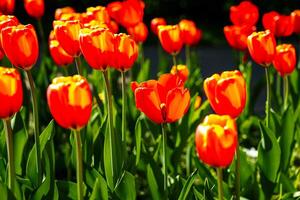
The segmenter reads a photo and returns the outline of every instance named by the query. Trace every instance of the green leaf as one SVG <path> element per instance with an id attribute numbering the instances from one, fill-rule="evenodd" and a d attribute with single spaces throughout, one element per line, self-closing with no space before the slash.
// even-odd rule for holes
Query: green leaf
<path id="1" fill-rule="evenodd" d="M 150 164 L 148 164 L 147 167 L 147 178 L 149 187 L 152 197 L 153 200 L 158 200 L 162 199 L 160 197 L 159 185 L 156 178 L 152 168 Z"/>
<path id="2" fill-rule="evenodd" d="M 269 181 L 274 182 L 276 181 L 277 175 L 280 165 L 280 159 L 281 153 L 279 144 L 276 139 L 275 134 L 261 122 L 260 123 L 260 129 L 262 137 L 261 141 L 258 147 L 258 164 L 262 172 Z"/>
<path id="3" fill-rule="evenodd" d="M 116 192 L 118 196 L 121 200 L 132 200 L 136 199 L 136 192 L 135 181 L 135 177 L 130 173 L 126 171 L 125 171 L 122 176 L 119 183 L 116 188 Z"/>
<path id="4" fill-rule="evenodd" d="M 16 199 L 12 192 L 10 191 L 4 183 L 0 181 L 0 189 L 1 199 L 6 200 L 14 200 Z"/>
<path id="5" fill-rule="evenodd" d="M 193 172 L 189 177 L 184 185 L 182 189 L 179 197 L 178 200 L 185 200 L 187 197 L 194 182 L 197 174 L 197 170 Z"/>
<path id="6" fill-rule="evenodd" d="M 91 195 L 90 200 L 108 200 L 108 194 L 107 185 L 105 179 L 101 176 L 99 176 L 96 180 L 93 190 Z"/>
<path id="7" fill-rule="evenodd" d="M 150 71 L 150 60 L 148 59 L 146 59 L 143 64 L 144 65 L 140 67 L 142 68 L 139 72 L 137 79 L 136 78 L 137 82 L 147 81 L 146 80 L 148 79 Z"/>
<path id="8" fill-rule="evenodd" d="M 59 181 L 59 179 L 56 183 L 59 195 L 59 199 L 68 200 L 77 200 L 77 187 L 76 183 L 68 181 Z"/>
<path id="9" fill-rule="evenodd" d="M 140 160 L 141 149 L 141 145 L 142 141 L 141 140 L 142 130 L 141 117 L 139 117 L 136 122 L 135 129 L 136 146 L 136 164 L 137 166 Z"/>

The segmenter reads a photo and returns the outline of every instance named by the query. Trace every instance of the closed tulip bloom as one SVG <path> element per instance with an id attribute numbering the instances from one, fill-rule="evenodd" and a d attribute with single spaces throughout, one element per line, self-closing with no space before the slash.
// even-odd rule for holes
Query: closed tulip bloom
<path id="1" fill-rule="evenodd" d="M 57 20 L 53 22 L 53 25 L 56 37 L 59 42 L 65 51 L 70 55 L 74 57 L 79 56 L 81 52 L 80 53 L 79 40 L 79 34 L 81 27 L 81 23 L 77 20 L 71 21 L 67 21 Z"/>
<path id="2" fill-rule="evenodd" d="M 156 35 L 158 35 L 158 26 L 163 25 L 167 25 L 167 23 L 165 19 L 163 18 L 155 18 L 151 20 L 150 29 L 151 27 L 152 32 Z"/>
<path id="3" fill-rule="evenodd" d="M 245 25 L 249 26 L 253 26 L 257 23 L 259 16 L 259 11 L 256 5 L 253 4 L 249 1 L 244 1 L 239 4 L 239 5 L 230 7 L 230 19 L 233 24 L 239 26 Z"/>
<path id="4" fill-rule="evenodd" d="M 44 0 L 24 0 L 24 4 L 26 12 L 32 17 L 40 19 L 44 14 Z"/>
<path id="5" fill-rule="evenodd" d="M 171 54 L 175 54 L 179 53 L 183 45 L 183 41 L 182 41 L 180 29 L 178 25 L 168 25 L 164 26 L 159 26 L 158 29 L 158 36 L 161 44 L 164 50 Z"/>
<path id="6" fill-rule="evenodd" d="M 188 45 L 192 45 L 194 42 L 194 38 L 197 34 L 197 29 L 196 25 L 193 21 L 185 19 L 184 19 L 179 22 L 179 25 L 181 33 L 181 37 L 183 41 L 184 44 Z"/>
<path id="7" fill-rule="evenodd" d="M 164 74 L 160 76 L 158 81 L 154 80 L 150 80 L 139 84 L 135 82 L 132 82 L 131 87 L 135 95 L 136 107 L 148 117 L 149 119 L 158 124 L 165 123 L 171 123 L 176 121 L 183 117 L 187 111 L 189 107 L 190 103 L 190 95 L 189 90 L 183 87 L 183 83 L 178 76 L 170 74 Z"/>
<path id="8" fill-rule="evenodd" d="M 19 24 L 18 20 L 15 16 L 7 15 L 0 15 L 0 34 L 1 32 L 1 30 L 5 28 L 6 27 L 11 26 L 15 26 Z M 4 56 L 4 51 L 3 53 L 2 43 L 1 34 L 0 35 L 0 61 Z"/>
<path id="9" fill-rule="evenodd" d="M 28 25 L 24 25 L 10 26 L 2 29 L 1 33 L 2 47 L 6 55 L 12 64 L 17 67 L 22 68 L 25 70 L 30 70 L 36 62 L 38 57 L 39 52 L 39 48 L 37 36 L 34 27 L 30 24 Z"/>
<path id="10" fill-rule="evenodd" d="M 109 24 L 110 22 L 110 17 L 106 8 L 102 6 L 98 6 L 96 7 L 91 7 L 87 8 L 87 15 L 92 16 L 93 19 L 99 21 L 99 22 Z"/>
<path id="11" fill-rule="evenodd" d="M 10 68 L 0 67 L 0 118 L 3 119 L 7 119 L 9 118 L 17 112 L 19 111 L 22 105 L 23 99 L 22 81 L 19 72 L 14 68 Z"/>
<path id="12" fill-rule="evenodd" d="M 113 66 L 115 62 L 114 52 L 115 48 L 114 40 L 114 36 L 109 30 L 109 29 L 98 28 L 94 29 L 85 28 L 80 30 L 80 47 L 83 55 L 85 59 L 92 68 L 99 70 L 105 70 L 109 66 Z"/>
<path id="13" fill-rule="evenodd" d="M 246 85 L 245 80 L 243 76 L 239 71 L 235 70 L 236 71 L 226 71 L 221 74 L 216 74 L 204 80 L 204 90 L 212 108 L 217 114 L 222 115 L 228 115 L 234 118 L 238 117 L 242 112 L 245 106 L 246 100 Z"/>
<path id="14" fill-rule="evenodd" d="M 186 65 L 176 65 L 178 66 L 173 66 L 170 73 L 174 75 L 176 75 L 177 74 L 182 81 L 185 82 L 187 79 L 189 75 L 189 71 Z"/>
<path id="15" fill-rule="evenodd" d="M 240 26 L 233 25 L 229 26 L 225 26 L 224 28 L 224 31 L 225 37 L 227 41 L 231 47 L 238 50 L 243 51 L 247 50 L 247 39 L 250 34 L 256 30 L 256 27 L 252 26 L 251 27 L 247 26 Z"/>
<path id="16" fill-rule="evenodd" d="M 0 3 L 0 12 L 4 14 L 12 14 L 14 12 L 15 4 L 15 0 L 1 0 Z"/>
<path id="17" fill-rule="evenodd" d="M 264 28 L 270 30 L 275 36 L 279 37 L 283 37 L 290 36 L 293 32 L 294 27 L 293 24 L 292 18 L 289 14 L 289 16 L 282 15 L 274 11 L 271 11 L 271 12 L 264 14 L 262 20 Z"/>
<path id="18" fill-rule="evenodd" d="M 78 75 L 66 77 L 59 77 L 55 78 L 49 86 L 47 90 L 47 100 L 50 111 L 53 117 L 58 124 L 64 128 L 68 129 L 72 129 L 79 130 L 87 124 L 91 114 L 92 106 L 92 96 L 90 88 L 88 82 L 82 76 Z"/>
<path id="19" fill-rule="evenodd" d="M 73 63 L 74 59 L 75 58 L 66 53 L 64 49 L 61 47 L 60 43 L 56 40 L 50 40 L 49 45 L 50 54 L 55 63 L 59 66 L 64 66 Z"/>
<path id="20" fill-rule="evenodd" d="M 57 8 L 55 11 L 55 20 L 60 20 L 62 15 L 65 14 L 76 13 L 75 9 L 69 6 L 66 7 L 61 8 Z"/>
<path id="21" fill-rule="evenodd" d="M 282 76 L 288 75 L 294 71 L 296 64 L 296 52 L 294 47 L 290 44 L 281 44 L 276 47 L 276 53 L 274 59 L 273 64 L 275 68 L 279 73 Z"/>
<path id="22" fill-rule="evenodd" d="M 148 30 L 146 25 L 142 22 L 139 23 L 134 26 L 127 28 L 127 31 L 133 38 L 137 43 L 141 42 L 141 43 L 145 41 L 147 38 L 148 34 Z"/>
<path id="23" fill-rule="evenodd" d="M 237 145 L 237 130 L 235 121 L 230 116 L 226 115 L 221 116 L 219 115 L 212 114 L 205 117 L 204 121 L 197 127 L 195 137 L 195 142 L 196 146 L 197 154 L 200 160 L 206 164 L 215 167 L 228 167 L 231 163 L 234 157 Z"/>
<path id="24" fill-rule="evenodd" d="M 249 37 L 248 35 L 247 43 L 248 49 L 253 60 L 257 63 L 263 66 L 269 66 L 272 62 L 275 54 L 276 42 L 273 34 L 268 30 L 264 31 L 258 32 L 253 32 Z"/>
<path id="25" fill-rule="evenodd" d="M 196 30 L 196 34 L 192 36 L 192 40 L 190 44 L 191 45 L 197 45 L 202 38 L 202 36 L 203 34 L 201 29 L 197 28 Z"/>
<path id="26" fill-rule="evenodd" d="M 300 10 L 296 10 L 292 12 L 291 15 L 292 19 L 292 23 L 294 27 L 293 28 L 293 32 L 297 34 L 300 34 Z"/>
<path id="27" fill-rule="evenodd" d="M 114 38 L 115 46 L 114 59 L 115 63 L 112 67 L 116 68 L 116 69 L 121 71 L 125 71 L 129 70 L 132 67 L 138 56 L 138 48 L 136 42 L 128 35 L 121 33 L 122 34 L 115 35 L 115 40 Z"/>

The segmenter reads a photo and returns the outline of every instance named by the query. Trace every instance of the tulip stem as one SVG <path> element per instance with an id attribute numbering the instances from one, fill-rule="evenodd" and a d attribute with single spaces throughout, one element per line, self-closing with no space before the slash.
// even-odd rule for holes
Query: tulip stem
<path id="1" fill-rule="evenodd" d="M 140 61 L 140 63 L 141 69 L 143 67 L 144 63 L 144 53 L 143 44 L 141 41 L 138 46 L 139 46 Z"/>
<path id="2" fill-rule="evenodd" d="M 80 56 L 76 56 L 78 57 L 75 57 L 75 63 L 77 70 L 78 74 L 82 76 L 83 75 L 81 65 Z"/>
<path id="3" fill-rule="evenodd" d="M 191 55 L 190 46 L 188 45 L 186 45 L 185 49 L 186 63 L 188 69 L 191 70 Z"/>
<path id="4" fill-rule="evenodd" d="M 176 58 L 176 54 L 174 54 L 172 55 L 173 63 L 174 66 L 177 66 Z M 177 71 L 177 67 L 176 67 L 176 71 Z"/>
<path id="5" fill-rule="evenodd" d="M 125 94 L 126 90 L 125 73 L 125 71 L 121 71 L 122 81 L 122 141 L 125 142 L 126 142 L 126 92 Z"/>
<path id="6" fill-rule="evenodd" d="M 239 200 L 240 198 L 240 158 L 239 145 L 239 141 L 237 142 L 236 155 L 236 159 L 235 174 L 235 185 L 236 195 L 236 199 Z"/>
<path id="7" fill-rule="evenodd" d="M 271 103 L 270 100 L 271 102 L 270 89 L 270 84 L 269 71 L 268 67 L 265 67 L 266 82 L 267 86 L 265 87 L 267 87 L 266 98 L 266 109 L 265 107 L 266 111 L 266 126 L 269 127 L 270 119 L 270 107 Z"/>
<path id="8" fill-rule="evenodd" d="M 283 78 L 284 90 L 284 108 L 285 110 L 288 106 L 288 103 L 289 89 L 288 76 L 285 75 Z"/>
<path id="9" fill-rule="evenodd" d="M 8 161 L 8 178 L 9 176 L 8 182 L 8 186 L 10 190 L 14 193 L 14 187 L 16 179 L 15 170 L 14 160 L 13 145 L 13 141 L 11 123 L 10 119 L 5 119 L 7 120 L 3 120 L 5 128 L 6 136 L 7 151 Z"/>
<path id="10" fill-rule="evenodd" d="M 81 139 L 80 130 L 76 130 L 74 131 L 76 142 L 76 155 L 77 159 L 76 164 L 77 168 L 76 166 L 77 186 L 77 198 L 78 200 L 82 200 L 83 198 L 83 173 L 82 156 L 82 148 Z"/>
<path id="11" fill-rule="evenodd" d="M 166 196 L 168 196 L 167 179 L 168 176 L 167 171 L 167 163 L 166 159 L 167 155 L 166 149 L 167 143 L 166 139 L 167 141 L 165 130 L 165 125 L 163 122 L 161 126 L 162 130 L 162 134 L 163 146 L 162 145 L 163 151 L 163 164 L 164 180 L 164 191 L 166 192 Z"/>
<path id="12" fill-rule="evenodd" d="M 40 185 L 42 179 L 41 164 L 40 148 L 39 129 L 39 123 L 38 108 L 36 94 L 36 92 L 33 78 L 30 70 L 26 70 L 26 73 L 30 84 L 31 94 L 31 98 L 33 106 L 34 125 L 34 134 L 36 149 L 36 159 L 37 169 L 38 185 Z"/>
<path id="13" fill-rule="evenodd" d="M 218 192 L 219 200 L 223 200 L 223 189 L 222 184 L 223 180 L 222 173 L 222 168 L 217 168 L 218 185 Z"/>
<path id="14" fill-rule="evenodd" d="M 40 35 L 42 41 L 43 49 L 46 50 L 45 40 L 45 36 L 44 31 L 41 20 L 40 18 L 38 21 L 37 19 L 38 25 L 38 27 Z"/>

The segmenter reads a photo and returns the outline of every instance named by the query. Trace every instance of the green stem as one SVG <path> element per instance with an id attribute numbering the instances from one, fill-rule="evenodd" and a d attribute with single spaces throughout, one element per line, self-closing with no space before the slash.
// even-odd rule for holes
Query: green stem
<path id="1" fill-rule="evenodd" d="M 237 142 L 236 159 L 235 177 L 235 185 L 236 195 L 236 199 L 239 200 L 240 198 L 240 157 L 239 146 L 239 142 Z"/>
<path id="2" fill-rule="evenodd" d="M 83 200 L 83 173 L 82 156 L 82 150 L 81 139 L 80 130 L 76 130 L 74 131 L 76 142 L 76 154 L 77 158 L 76 165 L 77 185 L 77 199 L 79 200 Z"/>
<path id="3" fill-rule="evenodd" d="M 141 69 L 143 67 L 144 63 L 144 56 L 143 43 L 140 42 L 139 45 L 139 49 L 140 59 L 140 63 Z"/>
<path id="4" fill-rule="evenodd" d="M 33 106 L 34 125 L 34 134 L 36 149 L 36 159 L 37 169 L 36 169 L 38 180 L 38 185 L 40 185 L 42 179 L 41 162 L 40 149 L 40 145 L 39 132 L 40 134 L 39 127 L 39 123 L 38 108 L 36 94 L 36 92 L 33 78 L 30 70 L 27 70 L 26 72 L 30 85 L 31 94 L 31 98 Z"/>
<path id="5" fill-rule="evenodd" d="M 222 174 L 222 168 L 217 168 L 218 183 L 218 192 L 219 200 L 223 200 L 223 194 L 222 179 L 223 179 Z"/>
<path id="6" fill-rule="evenodd" d="M 121 71 L 122 81 L 122 141 L 125 142 L 126 142 L 126 92 L 125 94 L 126 90 L 125 73 L 125 71 Z"/>
<path id="7" fill-rule="evenodd" d="M 13 134 L 11 126 L 11 122 L 10 119 L 5 119 L 7 120 L 3 120 L 5 128 L 6 136 L 7 151 L 8 161 L 8 178 L 9 176 L 8 182 L 8 186 L 10 190 L 14 193 L 16 177 L 15 172 L 14 158 L 13 147 Z"/>
<path id="8" fill-rule="evenodd" d="M 288 106 L 288 103 L 289 89 L 288 76 L 284 76 L 283 78 L 284 90 L 284 108 L 285 110 Z"/>
<path id="9" fill-rule="evenodd" d="M 265 72 L 267 88 L 266 97 L 266 109 L 265 107 L 266 113 L 266 126 L 269 127 L 270 121 L 270 107 L 271 103 L 270 100 L 271 102 L 270 89 L 270 81 L 269 74 L 269 70 L 268 68 L 270 67 L 265 67 Z"/>
<path id="10" fill-rule="evenodd" d="M 39 31 L 43 46 L 44 51 L 42 52 L 46 51 L 45 38 L 44 30 L 42 24 L 41 19 L 40 19 L 36 22 L 38 22 L 38 27 Z"/>
<path id="11" fill-rule="evenodd" d="M 190 167 L 191 169 L 190 162 L 191 152 L 192 146 L 190 145 L 188 145 L 186 153 L 186 176 L 189 176 L 190 174 Z"/>
<path id="12" fill-rule="evenodd" d="M 164 191 L 166 192 L 166 196 L 168 196 L 168 192 L 167 179 L 168 175 L 167 172 L 167 165 L 166 160 L 167 154 L 166 149 L 167 143 L 166 139 L 167 140 L 164 126 L 164 122 L 161 126 L 162 130 L 163 148 L 162 146 L 163 150 L 163 164 L 164 180 Z"/>
<path id="13" fill-rule="evenodd" d="M 190 46 L 188 45 L 186 45 L 185 49 L 186 63 L 188 69 L 191 69 L 191 59 L 190 50 Z"/>
<path id="14" fill-rule="evenodd" d="M 80 56 L 76 56 L 78 57 L 75 57 L 75 63 L 78 74 L 82 76 L 83 75 L 82 71 L 81 64 Z"/>
<path id="15" fill-rule="evenodd" d="M 176 66 L 177 66 L 176 58 L 176 54 L 173 54 L 172 57 L 173 61 L 173 65 Z M 177 67 L 176 68 L 177 70 Z"/>

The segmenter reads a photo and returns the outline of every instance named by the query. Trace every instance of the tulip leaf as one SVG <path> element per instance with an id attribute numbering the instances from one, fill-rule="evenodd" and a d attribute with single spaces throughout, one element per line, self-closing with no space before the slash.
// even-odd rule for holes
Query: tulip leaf
<path id="1" fill-rule="evenodd" d="M 132 174 L 126 171 L 125 171 L 120 179 L 120 181 L 118 185 L 116 187 L 116 193 L 118 197 L 122 200 L 132 200 L 136 199 L 136 193 L 135 178 Z"/>
<path id="2" fill-rule="evenodd" d="M 148 164 L 147 167 L 147 178 L 149 187 L 152 197 L 153 200 L 158 200 L 162 199 L 160 197 L 159 185 L 157 181 L 157 177 L 156 179 L 155 174 L 150 164 Z M 158 175 L 157 173 L 156 175 Z"/>
<path id="3" fill-rule="evenodd" d="M 280 165 L 280 160 L 281 152 L 280 147 L 278 141 L 277 141 L 274 133 L 261 122 L 260 123 L 260 129 L 262 137 L 261 141 L 258 147 L 258 164 L 264 175 L 268 180 L 274 183 L 276 181 L 277 175 Z"/>
<path id="4" fill-rule="evenodd" d="M 1 199 L 6 200 L 6 199 L 9 200 L 14 200 L 16 199 L 12 192 L 13 191 L 10 191 L 4 183 L 0 181 L 0 189 Z"/>
<path id="5" fill-rule="evenodd" d="M 148 59 L 146 59 L 141 67 L 142 69 L 141 71 L 140 69 L 138 76 L 136 80 L 138 81 L 136 82 L 142 82 L 147 80 L 149 76 L 150 68 L 150 60 Z"/>
<path id="6" fill-rule="evenodd" d="M 73 182 L 67 181 L 61 181 L 57 180 L 56 183 L 59 195 L 59 199 L 70 200 L 77 200 L 77 184 Z"/>
<path id="7" fill-rule="evenodd" d="M 136 146 L 136 164 L 137 166 L 140 160 L 141 148 L 142 138 L 141 140 L 142 130 L 141 118 L 142 114 L 137 120 L 136 122 L 135 129 Z"/>
<path id="8" fill-rule="evenodd" d="M 106 183 L 105 179 L 101 176 L 99 176 L 96 180 L 94 186 L 90 199 L 91 200 L 108 200 L 108 192 Z"/>
<path id="9" fill-rule="evenodd" d="M 182 189 L 179 197 L 178 200 L 185 200 L 187 197 L 194 182 L 197 174 L 197 170 L 193 172 L 189 177 L 185 183 Z"/>

